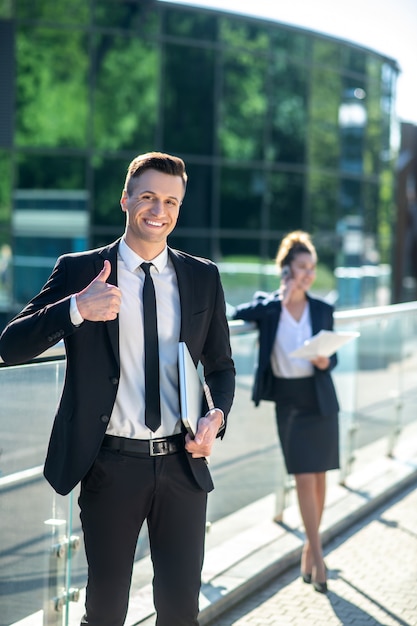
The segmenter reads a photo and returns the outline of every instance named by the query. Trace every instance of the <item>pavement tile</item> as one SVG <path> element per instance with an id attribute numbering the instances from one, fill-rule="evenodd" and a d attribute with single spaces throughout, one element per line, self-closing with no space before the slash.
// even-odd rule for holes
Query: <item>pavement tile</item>
<path id="1" fill-rule="evenodd" d="M 260 591 L 251 595 L 238 605 L 213 621 L 212 626 L 314 626 L 352 625 L 357 626 L 417 626 L 417 482 L 410 486 L 329 542 L 325 549 L 325 557 L 329 572 L 329 593 L 325 595 L 316 593 L 311 585 L 304 584 L 299 577 L 298 566 L 293 567 L 275 578 Z"/>

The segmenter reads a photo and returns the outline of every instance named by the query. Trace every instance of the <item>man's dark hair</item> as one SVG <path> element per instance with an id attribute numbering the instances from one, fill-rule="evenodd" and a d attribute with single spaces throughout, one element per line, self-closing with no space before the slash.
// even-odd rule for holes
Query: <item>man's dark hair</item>
<path id="1" fill-rule="evenodd" d="M 131 181 L 139 176 L 145 171 L 149 169 L 153 169 L 169 175 L 181 177 L 185 188 L 188 179 L 185 169 L 185 163 L 181 158 L 164 153 L 158 152 L 150 152 L 145 154 L 139 155 L 133 159 L 129 165 L 124 188 L 129 196 L 131 191 Z"/>

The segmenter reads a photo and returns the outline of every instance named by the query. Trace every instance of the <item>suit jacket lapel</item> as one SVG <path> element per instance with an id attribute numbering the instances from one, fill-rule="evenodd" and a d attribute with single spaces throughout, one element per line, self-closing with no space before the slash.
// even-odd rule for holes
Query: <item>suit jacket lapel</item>
<path id="1" fill-rule="evenodd" d="M 193 299 L 192 295 L 194 290 L 193 287 L 194 276 L 191 267 L 187 262 L 187 260 L 172 249 L 168 248 L 168 252 L 174 266 L 176 272 L 180 299 L 181 313 L 181 320 L 180 341 L 184 341 L 188 343 L 188 335 L 187 330 L 191 328 L 192 303 Z"/>
<path id="2" fill-rule="evenodd" d="M 312 334 L 315 335 L 321 330 L 322 326 L 321 324 L 320 313 L 317 307 L 317 302 L 311 298 L 307 295 L 308 300 L 310 308 L 310 314 L 312 329 Z"/>
<path id="3" fill-rule="evenodd" d="M 103 249 L 102 249 L 95 261 L 96 271 L 96 276 L 103 269 L 103 260 L 108 259 L 111 264 L 111 272 L 107 282 L 117 286 L 117 253 L 120 239 Z M 111 346 L 118 365 L 120 363 L 119 350 L 119 320 L 118 316 L 115 320 L 111 320 L 105 323 L 106 329 L 108 333 Z"/>

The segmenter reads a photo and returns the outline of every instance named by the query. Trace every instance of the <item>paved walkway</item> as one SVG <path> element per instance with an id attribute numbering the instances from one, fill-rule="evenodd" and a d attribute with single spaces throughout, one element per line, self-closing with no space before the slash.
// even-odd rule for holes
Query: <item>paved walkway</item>
<path id="1" fill-rule="evenodd" d="M 332 540 L 325 548 L 325 558 L 329 573 L 329 594 L 321 595 L 300 579 L 298 565 L 276 578 L 264 588 L 211 622 L 215 626 L 334 626 L 338 625 L 371 626 L 417 626 L 417 486 L 416 482 Z"/>
<path id="2" fill-rule="evenodd" d="M 379 440 L 356 453 L 355 462 L 356 471 L 349 475 L 345 485 L 340 485 L 329 471 L 328 489 L 321 530 L 329 574 L 329 594 L 323 596 L 301 581 L 298 570 L 304 535 L 297 504 L 289 502 L 285 506 L 282 524 L 272 522 L 277 510 L 275 494 L 271 494 L 212 524 L 206 539 L 206 553 L 203 570 L 203 582 L 200 597 L 200 626 L 325 626 L 344 625 L 417 626 L 417 423 L 406 427 L 393 457 L 385 457 L 386 441 Z M 152 569 L 149 555 L 135 564 L 126 626 L 155 626 L 155 615 L 152 599 Z M 78 626 L 84 610 L 84 588 L 79 602 L 71 604 L 66 626 Z M 13 625 L 16 626 L 43 626 L 43 610 Z"/>

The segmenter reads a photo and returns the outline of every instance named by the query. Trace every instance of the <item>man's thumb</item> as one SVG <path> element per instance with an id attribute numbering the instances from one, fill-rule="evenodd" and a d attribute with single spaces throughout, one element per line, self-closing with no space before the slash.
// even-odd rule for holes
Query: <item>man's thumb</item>
<path id="1" fill-rule="evenodd" d="M 111 266 L 110 261 L 106 260 L 105 259 L 103 268 L 96 278 L 96 280 L 103 282 L 107 282 L 106 281 L 110 275 L 111 271 Z"/>

